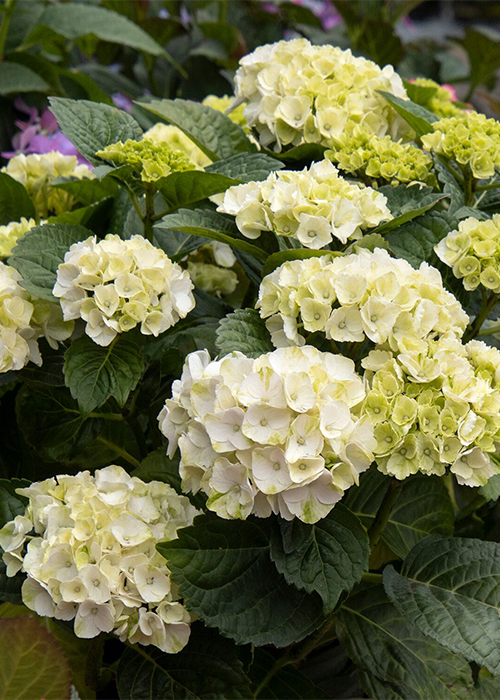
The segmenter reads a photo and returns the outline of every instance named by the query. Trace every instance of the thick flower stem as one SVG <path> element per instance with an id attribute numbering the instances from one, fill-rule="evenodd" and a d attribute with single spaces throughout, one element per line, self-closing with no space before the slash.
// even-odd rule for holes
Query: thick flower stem
<path id="1" fill-rule="evenodd" d="M 373 550 L 378 543 L 382 534 L 387 524 L 394 505 L 402 488 L 403 482 L 393 478 L 390 483 L 383 500 L 372 524 L 368 531 L 371 549 Z"/>
<path id="2" fill-rule="evenodd" d="M 488 299 L 484 300 L 481 308 L 473 323 L 469 326 L 464 335 L 464 343 L 476 337 L 480 332 L 483 324 L 498 301 L 498 294 L 492 293 Z"/>
<path id="3" fill-rule="evenodd" d="M 143 220 L 144 237 L 152 243 L 153 241 L 153 237 L 154 207 L 154 191 L 152 188 L 148 187 L 145 194 L 145 214 Z"/>

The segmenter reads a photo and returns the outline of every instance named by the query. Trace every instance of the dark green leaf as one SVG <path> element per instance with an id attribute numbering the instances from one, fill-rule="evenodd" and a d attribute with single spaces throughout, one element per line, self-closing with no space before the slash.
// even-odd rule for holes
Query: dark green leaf
<path id="1" fill-rule="evenodd" d="M 465 31 L 465 37 L 454 39 L 454 41 L 462 46 L 466 51 L 468 55 L 470 66 L 470 81 L 473 88 L 479 85 L 484 85 L 490 89 L 494 86 L 496 72 L 500 66 L 500 35 L 486 27 L 472 27 L 468 26 Z"/>
<path id="2" fill-rule="evenodd" d="M 19 240 L 12 253 L 9 264 L 16 268 L 23 278 L 21 285 L 27 289 L 31 294 L 50 301 L 54 301 L 52 290 L 56 281 L 56 275 L 58 267 L 64 260 L 64 256 L 72 244 L 93 235 L 91 231 L 79 225 L 57 224 L 44 224 L 35 227 L 29 231 Z"/>
<path id="3" fill-rule="evenodd" d="M 490 501 L 496 501 L 500 496 L 500 474 L 496 474 L 490 478 L 486 484 L 478 489 L 479 493 L 485 498 Z"/>
<path id="4" fill-rule="evenodd" d="M 337 614 L 337 630 L 341 643 L 353 661 L 373 682 L 367 691 L 378 693 L 374 696 L 380 700 L 400 698 L 415 700 L 467 700 L 473 685 L 469 665 L 459 656 L 454 654 L 422 634 L 403 617 L 388 600 L 382 587 L 378 585 L 363 585 L 347 599 Z"/>
<path id="5" fill-rule="evenodd" d="M 181 99 L 169 100 L 164 99 L 138 103 L 143 108 L 180 128 L 207 156 L 213 160 L 226 159 L 238 153 L 256 151 L 255 145 L 251 143 L 242 129 L 223 114 L 205 105 Z"/>
<path id="6" fill-rule="evenodd" d="M 338 504 L 327 516 L 313 525 L 308 525 L 298 520 L 286 521 L 282 520 L 274 532 L 271 541 L 271 557 L 279 572 L 283 574 L 288 582 L 309 593 L 316 591 L 322 597 L 325 615 L 332 612 L 342 592 L 350 589 L 361 580 L 362 572 L 367 571 L 370 552 L 368 536 L 359 519 L 342 504 Z"/>
<path id="7" fill-rule="evenodd" d="M 208 172 L 219 173 L 243 182 L 260 181 L 266 179 L 271 172 L 283 168 L 283 163 L 263 153 L 241 153 L 232 156 L 224 160 L 218 161 L 206 167 L 204 171 Z"/>
<path id="8" fill-rule="evenodd" d="M 211 196 L 225 191 L 230 186 L 239 184 L 239 181 L 222 174 L 194 170 L 191 171 L 175 172 L 167 177 L 159 179 L 155 183 L 163 198 L 167 206 L 171 211 L 180 207 L 187 207 L 193 204 Z"/>
<path id="9" fill-rule="evenodd" d="M 192 626 L 190 641 L 182 651 L 176 654 L 166 654 L 152 646 L 146 648 L 137 646 L 137 651 L 128 647 L 121 658 L 117 671 L 117 684 L 120 700 L 157 700 L 161 698 L 182 698 L 186 700 L 225 698 L 237 699 L 253 697 L 241 663 L 237 656 L 235 646 L 228 640 L 220 636 L 216 631 L 203 628 L 199 622 Z"/>
<path id="10" fill-rule="evenodd" d="M 455 538 L 441 538 L 434 536 L 422 541 L 413 548 L 404 563 L 400 575 L 390 566 L 384 570 L 384 586 L 388 595 L 399 611 L 403 614 L 422 632 L 454 652 L 485 667 L 495 675 L 500 676 L 500 544 L 473 539 Z"/>
<path id="11" fill-rule="evenodd" d="M 92 204 L 100 200 L 116 195 L 118 189 L 115 183 L 109 179 L 104 181 L 97 179 L 89 179 L 85 178 L 81 179 L 58 178 L 52 181 L 52 186 L 70 193 L 76 200 L 85 206 Z"/>
<path id="12" fill-rule="evenodd" d="M 389 93 L 379 90 L 378 92 L 384 97 L 395 110 L 410 126 L 416 132 L 417 136 L 421 136 L 432 131 L 432 123 L 438 121 L 438 117 L 428 110 L 421 106 L 412 102 L 411 100 L 404 100 Z"/>
<path id="13" fill-rule="evenodd" d="M 82 415 L 87 416 L 97 407 L 102 406 L 109 398 L 113 397 L 122 408 L 125 404 L 130 393 L 136 386 L 141 376 L 143 369 L 143 361 L 141 351 L 135 342 L 124 335 L 118 335 L 108 347 L 102 347 L 93 342 L 88 336 L 83 335 L 73 342 L 65 354 L 65 362 L 64 369 L 66 385 L 70 388 L 72 397 L 77 400 Z"/>
<path id="14" fill-rule="evenodd" d="M 47 92 L 50 88 L 49 84 L 38 74 L 26 66 L 12 62 L 2 62 L 0 73 L 0 95 L 15 94 L 22 92 Z"/>
<path id="15" fill-rule="evenodd" d="M 59 126 L 64 134 L 75 146 L 80 153 L 95 166 L 103 162 L 95 156 L 96 152 L 115 142 L 141 138 L 142 130 L 135 120 L 125 112 L 109 105 L 83 100 L 73 100 L 65 98 L 54 97 L 50 99 L 51 110 L 58 122 Z"/>
<path id="16" fill-rule="evenodd" d="M 325 693 L 306 676 L 289 666 L 278 671 L 255 698 L 259 700 L 322 700 L 331 697 Z M 250 677 L 257 688 L 275 663 L 274 657 L 263 649 L 255 649 L 254 659 L 249 673 Z"/>
<path id="17" fill-rule="evenodd" d="M 378 226 L 375 230 L 377 233 L 384 234 L 421 215 L 432 208 L 440 201 L 448 196 L 446 193 L 437 193 L 433 192 L 431 187 L 422 187 L 417 184 L 407 186 L 403 185 L 396 187 L 388 186 L 384 186 L 378 189 L 387 199 L 387 205 L 394 217 L 393 219 Z"/>
<path id="18" fill-rule="evenodd" d="M 0 600 L 14 604 L 20 604 L 22 601 L 21 589 L 25 579 L 25 575 L 20 572 L 13 577 L 8 577 L 6 573 L 6 567 L 1 556 L 2 551 L 0 548 Z"/>
<path id="19" fill-rule="evenodd" d="M 465 205 L 464 194 L 456 179 L 445 164 L 440 160 L 438 156 L 434 156 L 434 164 L 438 180 L 443 184 L 443 193 L 447 194 L 450 198 L 450 205 L 448 211 L 451 216 L 459 209 Z"/>
<path id="20" fill-rule="evenodd" d="M 154 236 L 157 243 L 167 254 L 171 260 L 176 261 L 180 260 L 190 253 L 196 250 L 203 245 L 207 245 L 207 240 L 205 237 L 190 235 L 174 229 L 163 229 L 156 226 L 154 232 Z"/>
<path id="21" fill-rule="evenodd" d="M 27 502 L 26 498 L 17 494 L 15 489 L 29 486 L 30 482 L 24 479 L 0 479 L 0 528 L 18 515 L 23 515 L 25 511 L 25 507 Z"/>
<path id="22" fill-rule="evenodd" d="M 274 154 L 270 151 L 270 155 L 273 155 L 280 160 L 285 163 L 285 166 L 289 164 L 296 167 L 299 164 L 306 164 L 323 159 L 326 147 L 315 143 L 307 143 L 292 148 L 283 152 Z"/>
<path id="23" fill-rule="evenodd" d="M 178 540 L 158 544 L 158 549 L 167 558 L 169 567 L 189 610 L 197 615 L 210 627 L 218 627 L 222 634 L 233 638 L 237 644 L 253 643 L 258 646 L 268 644 L 282 647 L 299 641 L 317 628 L 321 621 L 322 600 L 316 594 L 308 595 L 287 584 L 283 576 L 278 573 L 269 556 L 270 520 L 250 518 L 244 521 L 227 521 L 212 515 L 204 515 L 197 518 L 194 525 L 180 531 Z"/>
<path id="24" fill-rule="evenodd" d="M 258 357 L 263 354 L 274 350 L 269 333 L 264 322 L 260 317 L 258 312 L 252 309 L 238 309 L 220 321 L 216 334 L 216 344 L 223 356 L 237 350 L 250 357 Z"/>
<path id="25" fill-rule="evenodd" d="M 146 458 L 142 460 L 141 466 L 131 474 L 146 482 L 153 481 L 159 481 L 167 483 L 179 493 L 182 493 L 178 461 L 171 460 L 167 456 L 164 448 L 160 448 L 148 454 Z"/>
<path id="26" fill-rule="evenodd" d="M 13 221 L 18 221 L 23 217 L 28 219 L 32 218 L 36 215 L 34 206 L 24 186 L 15 180 L 6 173 L 0 172 L 0 225 L 5 225 Z"/>
<path id="27" fill-rule="evenodd" d="M 422 262 L 426 261 L 435 266 L 437 258 L 434 252 L 434 246 L 451 231 L 456 227 L 456 220 L 452 219 L 446 212 L 431 212 L 423 215 L 412 221 L 405 223 L 396 230 L 389 233 L 386 237 L 391 250 L 395 256 L 405 259 L 415 268 L 419 267 Z"/>
<path id="28" fill-rule="evenodd" d="M 298 248 L 296 249 L 292 249 L 284 250 L 274 253 L 267 258 L 262 269 L 262 275 L 265 276 L 269 274 L 278 267 L 284 263 L 289 261 L 306 259 L 314 257 L 322 257 L 327 255 L 334 256 L 340 254 L 327 250 L 315 250 Z"/>

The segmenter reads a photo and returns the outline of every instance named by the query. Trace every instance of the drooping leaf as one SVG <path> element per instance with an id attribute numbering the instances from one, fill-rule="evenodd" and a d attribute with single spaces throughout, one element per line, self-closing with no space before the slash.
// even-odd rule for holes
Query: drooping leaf
<path id="1" fill-rule="evenodd" d="M 298 248 L 285 250 L 274 253 L 267 258 L 262 269 L 262 275 L 265 276 L 271 273 L 275 269 L 284 263 L 289 261 L 306 259 L 314 257 L 323 257 L 327 255 L 334 256 L 339 254 L 328 250 L 315 250 L 309 249 Z"/>
<path id="2" fill-rule="evenodd" d="M 353 661 L 373 682 L 367 691 L 376 693 L 378 700 L 398 699 L 427 700 L 434 698 L 441 700 L 467 700 L 473 685 L 470 668 L 463 658 L 450 652 L 430 638 L 423 635 L 402 616 L 390 602 L 381 585 L 363 584 L 343 604 L 337 614 L 337 630 L 341 643 Z"/>
<path id="3" fill-rule="evenodd" d="M 242 239 L 232 219 L 221 214 L 205 209 L 181 209 L 175 213 L 163 217 L 159 223 L 155 225 L 155 230 L 173 230 L 222 242 L 245 252 L 261 260 L 266 260 L 268 255 L 264 250 Z"/>
<path id="4" fill-rule="evenodd" d="M 5 225 L 13 221 L 18 221 L 23 217 L 29 219 L 35 217 L 35 208 L 24 186 L 19 182 L 15 180 L 6 173 L 0 172 L 0 225 Z"/>
<path id="5" fill-rule="evenodd" d="M 243 182 L 258 181 L 264 180 L 272 171 L 279 170 L 285 166 L 278 160 L 263 153 L 238 153 L 224 160 L 217 161 L 205 168 L 205 172 L 219 173 Z"/>
<path id="6" fill-rule="evenodd" d="M 431 187 L 422 187 L 417 184 L 408 186 L 402 185 L 397 187 L 393 187 L 389 185 L 379 188 L 380 192 L 387 197 L 387 205 L 393 215 L 394 218 L 389 221 L 379 225 L 375 230 L 378 234 L 385 234 L 397 228 L 403 224 L 420 216 L 432 208 L 440 201 L 449 196 L 444 193 L 437 193 L 433 192 Z"/>
<path id="7" fill-rule="evenodd" d="M 65 254 L 73 243 L 83 240 L 93 235 L 91 231 L 79 225 L 59 224 L 43 224 L 35 227 L 29 231 L 19 240 L 12 253 L 9 264 L 16 268 L 23 278 L 21 285 L 29 292 L 35 296 L 51 301 L 56 300 L 51 293 L 56 280 L 57 267 L 63 262 Z"/>
<path id="8" fill-rule="evenodd" d="M 42 698 L 46 700 L 69 700 L 71 675 L 68 663 L 53 636 L 34 619 L 25 617 L 0 619 L 0 647 L 2 651 L 0 658 L 0 696 L 5 700 L 33 700 L 33 698 Z"/>
<path id="9" fill-rule="evenodd" d="M 321 700 L 331 697 L 325 693 L 305 675 L 296 670 L 291 666 L 287 666 L 276 673 L 259 693 L 255 696 L 256 700 Z M 263 649 L 255 649 L 253 661 L 249 673 L 251 679 L 257 689 L 275 663 L 274 657 Z"/>
<path id="10" fill-rule="evenodd" d="M 144 109 L 169 122 L 178 127 L 212 160 L 226 159 L 238 153 L 245 152 L 252 153 L 256 151 L 256 147 L 247 137 L 244 131 L 223 114 L 207 106 L 192 101 L 179 99 L 171 100 L 164 99 L 137 103 Z"/>
<path id="11" fill-rule="evenodd" d="M 24 479 L 0 479 L 0 528 L 18 515 L 24 514 L 27 500 L 25 498 L 16 493 L 16 489 L 28 486 L 30 482 Z"/>
<path id="12" fill-rule="evenodd" d="M 401 491 L 391 513 L 382 537 L 391 550 L 403 559 L 419 541 L 432 534 L 452 534 L 454 519 L 453 509 L 447 489 L 439 477 L 417 474 L 405 480 Z M 389 484 L 389 479 L 374 468 L 362 474 L 359 487 L 354 486 L 349 490 L 343 502 L 349 509 L 359 517 L 366 528 L 370 527 L 381 504 Z"/>
<path id="13" fill-rule="evenodd" d="M 432 123 L 438 121 L 438 117 L 425 108 L 409 100 L 404 100 L 388 92 L 378 91 L 395 110 L 409 125 L 412 129 L 416 132 L 417 136 L 421 136 L 432 131 Z"/>
<path id="14" fill-rule="evenodd" d="M 285 577 L 288 582 L 309 593 L 316 591 L 322 597 L 325 615 L 332 612 L 342 592 L 350 589 L 361 580 L 362 572 L 367 571 L 370 552 L 368 536 L 359 519 L 342 504 L 338 504 L 327 516 L 313 525 L 308 525 L 296 519 L 289 521 L 282 520 L 274 532 L 271 541 L 271 557 L 277 568 Z"/>
<path id="15" fill-rule="evenodd" d="M 287 584 L 285 579 L 276 569 L 269 556 L 270 520 L 250 518 L 244 521 L 227 521 L 211 515 L 198 516 L 194 525 L 179 532 L 179 539 L 158 544 L 158 549 L 167 559 L 169 567 L 189 610 L 197 615 L 210 627 L 216 626 L 224 636 L 232 637 L 238 644 L 252 643 L 257 646 L 271 644 L 279 648 L 299 641 L 317 628 L 321 621 L 322 606 L 320 597 L 316 594 L 308 595 Z"/>
<path id="16" fill-rule="evenodd" d="M 70 389 L 72 397 L 77 400 L 82 415 L 87 416 L 97 407 L 102 406 L 109 398 L 113 397 L 122 408 L 125 404 L 130 393 L 136 386 L 141 376 L 143 369 L 143 361 L 141 351 L 135 342 L 124 335 L 118 335 L 108 347 L 102 347 L 93 342 L 88 336 L 84 335 L 73 342 L 65 354 L 65 360 L 64 371 L 66 384 Z"/>
<path id="17" fill-rule="evenodd" d="M 167 177 L 159 179 L 155 184 L 162 196 L 168 208 L 172 211 L 181 207 L 187 207 L 191 205 L 215 194 L 223 192 L 229 187 L 233 185 L 239 184 L 239 181 L 227 176 L 223 174 L 194 170 L 191 171 L 175 172 Z"/>
<path id="18" fill-rule="evenodd" d="M 455 538 L 442 538 L 432 536 L 417 544 L 407 557 L 399 574 L 390 566 L 384 570 L 384 586 L 390 599 L 401 613 L 421 631 L 449 649 L 486 668 L 496 676 L 500 676 L 500 544 L 475 539 Z"/>
<path id="19" fill-rule="evenodd" d="M 434 252 L 434 246 L 451 231 L 456 227 L 456 220 L 452 219 L 446 212 L 430 212 L 400 226 L 397 230 L 391 231 L 386 237 L 391 250 L 395 256 L 405 259 L 414 267 L 419 267 L 422 262 L 426 261 L 434 266 L 438 260 Z"/>
<path id="20" fill-rule="evenodd" d="M 40 75 L 30 68 L 21 64 L 7 61 L 3 61 L 0 73 L 0 95 L 16 94 L 23 92 L 46 92 L 50 89 L 50 85 Z"/>
<path id="21" fill-rule="evenodd" d="M 64 134 L 75 146 L 80 153 L 90 162 L 96 166 L 103 162 L 95 156 L 96 152 L 102 150 L 107 146 L 119 141 L 124 142 L 128 139 L 139 139 L 142 135 L 142 130 L 136 121 L 124 111 L 110 105 L 82 100 L 75 100 L 57 97 L 50 97 L 51 110 L 58 122 L 60 128 Z"/>
<path id="22" fill-rule="evenodd" d="M 220 321 L 216 334 L 216 343 L 223 356 L 234 351 L 239 351 L 250 357 L 258 357 L 263 354 L 274 350 L 269 333 L 263 321 L 256 310 L 250 309 L 238 309 Z"/>

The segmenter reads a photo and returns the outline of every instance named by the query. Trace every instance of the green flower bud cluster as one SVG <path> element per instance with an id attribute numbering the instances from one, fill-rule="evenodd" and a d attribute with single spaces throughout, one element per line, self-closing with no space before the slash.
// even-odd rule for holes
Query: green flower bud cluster
<path id="1" fill-rule="evenodd" d="M 402 480 L 418 472 L 442 476 L 448 466 L 460 484 L 472 487 L 482 486 L 498 471 L 488 453 L 494 452 L 500 439 L 500 351 L 478 341 L 472 341 L 465 345 L 451 333 L 437 340 L 417 341 L 411 338 L 406 343 L 406 350 L 396 355 L 385 349 L 375 349 L 362 361 L 369 390 L 360 415 L 368 415 L 375 427 L 374 432 L 377 443 L 374 452 L 379 471 Z"/>
<path id="2" fill-rule="evenodd" d="M 471 291 L 481 285 L 495 293 L 500 293 L 500 214 L 495 214 L 491 220 L 480 221 L 472 217 L 460 221 L 458 229 L 451 232 L 435 246 L 434 250 L 440 259 L 446 264 L 452 267 L 454 276 L 463 280 L 463 284 L 466 290 Z"/>
<path id="3" fill-rule="evenodd" d="M 435 179 L 432 172 L 433 162 L 431 157 L 413 144 L 394 141 L 388 136 L 380 137 L 372 134 L 366 129 L 362 127 L 355 127 L 352 131 L 346 132 L 332 141 L 332 149 L 325 152 L 325 157 L 336 163 L 341 170 L 351 174 L 364 173 L 369 177 L 378 180 L 386 180 L 394 184 L 418 181 L 431 184 Z"/>
<path id="4" fill-rule="evenodd" d="M 120 142 L 114 143 L 95 154 L 100 157 L 115 163 L 131 165 L 135 171 L 141 175 L 141 179 L 145 182 L 153 182 L 169 175 L 173 172 L 185 171 L 195 169 L 195 165 L 185 153 L 179 150 L 174 150 L 165 143 L 160 143 L 146 138 L 139 141 L 129 139 L 124 143 Z"/>
<path id="5" fill-rule="evenodd" d="M 480 179 L 488 178 L 494 175 L 496 167 L 500 166 L 500 122 L 475 112 L 464 112 L 459 116 L 442 119 L 432 124 L 433 131 L 420 137 L 425 148 L 449 159 L 453 159 L 462 166 L 469 166 L 474 177 Z"/>
<path id="6" fill-rule="evenodd" d="M 43 154 L 18 155 L 12 158 L 2 170 L 15 180 L 23 184 L 32 200 L 35 207 L 37 219 L 46 218 L 50 215 L 59 215 L 70 210 L 75 203 L 74 197 L 67 192 L 52 186 L 55 179 L 61 177 L 83 179 L 93 179 L 95 176 L 90 168 L 83 164 L 79 165 L 76 156 L 67 156 L 55 151 Z"/>
<path id="7" fill-rule="evenodd" d="M 27 219 L 23 217 L 18 221 L 13 221 L 6 225 L 0 226 L 0 258 L 7 258 L 11 253 L 19 238 L 36 225 L 35 219 Z"/>
<path id="8" fill-rule="evenodd" d="M 433 88 L 434 92 L 426 99 L 422 100 L 417 100 L 419 104 L 431 111 L 440 118 L 444 118 L 462 115 L 462 110 L 453 99 L 452 93 L 445 87 L 430 79 L 424 78 L 418 78 L 413 81 L 414 85 L 426 88 Z"/>
<path id="9" fill-rule="evenodd" d="M 218 297 L 231 294 L 235 291 L 238 284 L 238 277 L 235 271 L 228 269 L 234 266 L 237 260 L 228 244 L 212 241 L 210 243 L 199 248 L 187 257 L 187 266 L 190 277 L 197 287 L 208 293 Z"/>

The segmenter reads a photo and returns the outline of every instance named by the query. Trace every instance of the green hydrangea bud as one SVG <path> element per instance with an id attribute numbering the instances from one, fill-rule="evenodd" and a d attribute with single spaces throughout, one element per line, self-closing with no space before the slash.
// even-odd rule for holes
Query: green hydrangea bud
<path id="1" fill-rule="evenodd" d="M 202 262 L 188 262 L 188 270 L 191 278 L 196 285 L 206 292 L 218 296 L 231 294 L 236 289 L 238 282 L 238 278 L 235 272 L 226 268 L 211 264 Z"/>
<path id="2" fill-rule="evenodd" d="M 139 141 L 129 139 L 125 143 L 117 142 L 96 153 L 100 157 L 118 164 L 124 164 L 131 165 L 135 171 L 141 175 L 141 179 L 146 182 L 153 182 L 172 173 L 195 169 L 195 165 L 185 153 L 179 150 L 175 150 L 165 143 L 159 143 L 147 138 Z"/>

